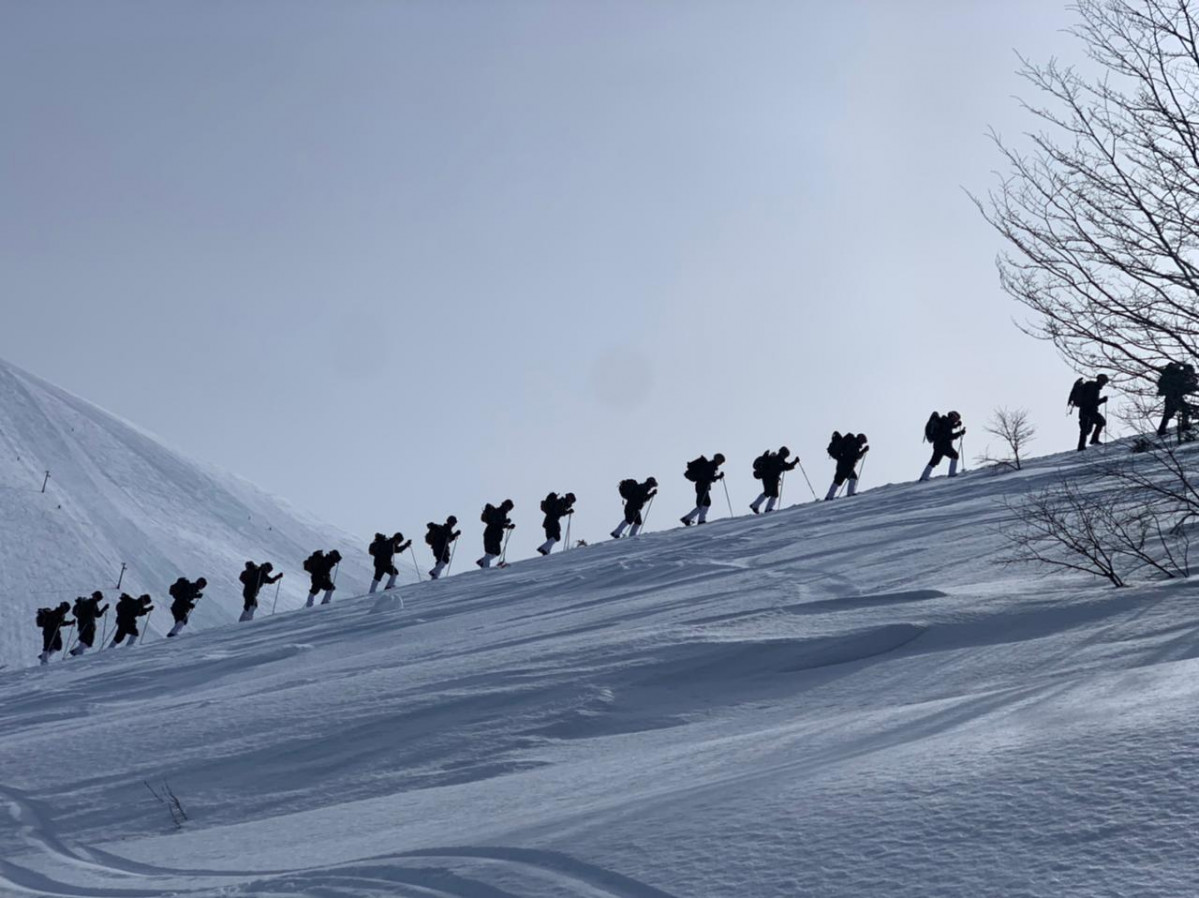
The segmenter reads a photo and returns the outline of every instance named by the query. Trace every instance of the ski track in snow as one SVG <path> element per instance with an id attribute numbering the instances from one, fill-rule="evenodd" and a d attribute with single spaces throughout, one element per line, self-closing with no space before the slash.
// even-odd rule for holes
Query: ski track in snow
<path id="1" fill-rule="evenodd" d="M 1023 473 L 885 486 L 845 499 L 615 541 L 485 572 L 473 570 L 383 596 L 348 596 L 350 582 L 330 607 L 296 610 L 303 584 L 291 584 L 285 613 L 225 627 L 216 601 L 207 628 L 47 666 L 0 671 L 0 895 L 321 898 L 360 896 L 655 898 L 815 895 L 926 898 L 1199 894 L 1193 794 L 1199 784 L 1199 624 L 1194 623 L 1195 583 L 1143 584 L 1115 592 L 1097 581 L 996 567 L 1008 519 L 1002 501 L 1070 473 L 1083 478 L 1100 452 L 1035 459 Z M 7 415 L 0 485 L 25 482 L 48 462 L 32 462 L 25 438 L 62 470 L 62 510 L 24 493 L 0 512 L 0 533 L 20 547 L 58 538 L 88 577 L 97 576 L 136 539 L 154 545 L 139 560 L 161 577 L 184 565 L 208 570 L 245 556 L 237 541 L 253 536 L 266 553 L 323 538 L 316 528 L 242 484 L 201 473 L 144 435 L 34 379 L 0 367 L 0 409 Z M 168 782 L 190 818 L 178 830 L 144 785 Z M 283 521 L 265 533 L 243 524 L 246 514 Z M 95 551 L 76 543 L 75 529 L 95 533 Z M 199 508 L 182 524 L 174 516 L 188 503 Z M 37 582 L 33 568 L 4 573 Z"/>

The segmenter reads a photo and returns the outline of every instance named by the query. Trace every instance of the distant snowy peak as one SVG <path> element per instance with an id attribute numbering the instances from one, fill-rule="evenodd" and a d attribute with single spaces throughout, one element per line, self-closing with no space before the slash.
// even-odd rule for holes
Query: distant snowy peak
<path id="1" fill-rule="evenodd" d="M 150 593 L 162 609 L 151 622 L 152 632 L 170 628 L 165 590 L 176 578 L 204 576 L 210 582 L 188 625 L 197 629 L 234 622 L 243 608 L 237 577 L 246 560 L 269 561 L 286 574 L 279 589 L 279 608 L 296 607 L 308 590 L 300 563 L 312 549 L 337 547 L 346 558 L 341 574 L 343 584 L 367 578 L 363 548 L 351 536 L 303 515 L 245 481 L 168 449 L 145 431 L 13 365 L 0 360 L 0 595 L 0 663 L 15 665 L 34 663 L 41 646 L 34 622 L 36 609 L 100 589 L 115 598 L 118 578 L 124 591 Z"/>

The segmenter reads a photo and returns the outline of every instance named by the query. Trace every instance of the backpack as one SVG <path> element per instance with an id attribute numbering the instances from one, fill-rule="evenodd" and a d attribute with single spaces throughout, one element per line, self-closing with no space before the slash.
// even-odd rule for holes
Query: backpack
<path id="1" fill-rule="evenodd" d="M 625 479 L 619 482 L 618 490 L 622 499 L 628 500 L 632 499 L 638 487 L 638 482 L 634 479 Z"/>
<path id="2" fill-rule="evenodd" d="M 244 585 L 249 586 L 259 578 L 261 573 L 261 568 L 257 565 L 253 565 L 243 570 L 239 576 L 240 582 Z"/>
<path id="3" fill-rule="evenodd" d="M 831 437 L 826 451 L 830 457 L 835 460 L 840 460 L 840 453 L 844 438 L 838 431 L 834 431 Z"/>
<path id="4" fill-rule="evenodd" d="M 50 612 L 50 608 L 43 607 L 38 609 L 36 617 L 36 623 L 38 627 L 43 627 L 47 626 L 47 618 Z"/>
<path id="5" fill-rule="evenodd" d="M 496 509 L 491 503 L 486 504 L 480 517 L 480 521 L 486 524 L 490 523 L 489 516 L 495 514 Z"/>
<path id="6" fill-rule="evenodd" d="M 184 578 L 180 578 L 172 584 L 168 591 L 170 596 L 175 599 L 183 599 L 189 582 Z"/>
<path id="7" fill-rule="evenodd" d="M 555 492 L 550 492 L 540 504 L 540 510 L 546 514 L 553 514 L 559 498 Z"/>
<path id="8" fill-rule="evenodd" d="M 323 559 L 324 555 L 323 550 L 317 550 L 303 562 L 303 570 L 309 573 L 315 573 L 319 560 Z"/>
<path id="9" fill-rule="evenodd" d="M 1073 408 L 1079 404 L 1083 397 L 1083 388 L 1085 380 L 1083 377 L 1079 377 L 1074 383 L 1071 389 L 1067 402 L 1068 408 Z"/>
<path id="10" fill-rule="evenodd" d="M 934 442 L 940 428 L 942 417 L 938 412 L 934 411 L 930 416 L 924 428 L 924 441 L 930 443 Z"/>
<path id="11" fill-rule="evenodd" d="M 772 453 L 768 450 L 753 460 L 753 477 L 756 479 L 762 479 L 764 474 L 769 466 L 770 460 Z"/>
<path id="12" fill-rule="evenodd" d="M 688 462 L 683 476 L 688 480 L 694 482 L 698 481 L 701 471 L 707 460 L 705 455 Z"/>
<path id="13" fill-rule="evenodd" d="M 441 529 L 435 524 L 431 522 L 427 525 L 428 529 L 425 538 L 426 545 L 433 546 L 436 540 L 438 532 Z"/>

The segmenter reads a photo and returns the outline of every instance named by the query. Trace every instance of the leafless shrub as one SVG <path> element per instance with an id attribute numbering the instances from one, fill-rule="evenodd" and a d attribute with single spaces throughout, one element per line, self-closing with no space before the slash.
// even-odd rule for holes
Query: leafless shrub
<path id="1" fill-rule="evenodd" d="M 189 819 L 181 803 L 168 782 L 164 779 L 157 789 L 148 781 L 143 781 L 145 786 L 155 798 L 167 809 L 176 828 L 181 829 L 184 823 Z"/>
<path id="2" fill-rule="evenodd" d="M 1023 408 L 1012 410 L 1002 407 L 995 410 L 985 427 L 985 431 L 1000 438 L 1006 446 L 1010 457 L 997 458 L 984 453 L 976 460 L 976 464 L 996 466 L 1000 469 L 1022 470 L 1022 453 L 1035 438 L 1037 428 L 1030 422 L 1028 410 Z"/>
<path id="3" fill-rule="evenodd" d="M 1146 570 L 1169 579 L 1189 574 L 1189 534 L 1171 501 L 1148 501 L 1143 484 L 1117 479 L 1117 486 L 1084 490 L 1077 481 L 1064 480 L 1036 494 L 1007 503 L 1017 520 L 1017 528 L 1006 533 L 1011 551 L 1005 563 L 1033 563 L 1091 574 L 1105 579 L 1117 587 L 1125 586 L 1128 578 Z"/>

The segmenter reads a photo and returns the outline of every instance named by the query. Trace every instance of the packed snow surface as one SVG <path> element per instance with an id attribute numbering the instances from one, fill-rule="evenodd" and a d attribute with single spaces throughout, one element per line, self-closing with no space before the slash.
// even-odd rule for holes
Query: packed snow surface
<path id="1" fill-rule="evenodd" d="M 368 597 L 339 596 L 330 607 L 297 610 L 0 675 L 0 892 L 6 895 L 127 896 L 566 896 L 648 898 L 707 896 L 1183 896 L 1199 894 L 1195 777 L 1199 740 L 1196 584 L 1176 581 L 1115 590 L 1099 581 L 997 566 L 1011 518 L 1002 502 L 1066 474 L 1083 478 L 1095 452 L 1038 459 L 1023 472 L 881 487 L 855 497 L 621 540 Z M 187 818 L 175 825 L 168 788 Z"/>

